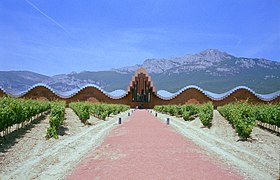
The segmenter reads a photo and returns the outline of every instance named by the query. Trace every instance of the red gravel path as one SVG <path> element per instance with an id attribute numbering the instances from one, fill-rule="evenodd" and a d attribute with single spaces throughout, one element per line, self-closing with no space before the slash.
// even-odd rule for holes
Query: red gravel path
<path id="1" fill-rule="evenodd" d="M 98 149 L 90 153 L 86 157 L 74 170 L 66 179 L 126 179 L 224 179 L 242 179 L 240 176 L 223 167 L 221 163 L 209 157 L 202 153 L 201 149 L 190 140 L 185 138 L 176 132 L 169 126 L 161 122 L 145 110 L 138 110 L 132 114 L 128 121 L 125 122 L 114 129 Z"/>

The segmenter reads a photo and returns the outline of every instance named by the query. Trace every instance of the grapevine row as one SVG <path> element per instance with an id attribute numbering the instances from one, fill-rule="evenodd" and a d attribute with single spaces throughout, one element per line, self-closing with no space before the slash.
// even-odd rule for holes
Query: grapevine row
<path id="1" fill-rule="evenodd" d="M 256 118 L 257 120 L 263 122 L 261 123 L 266 123 L 271 125 L 275 127 L 273 128 L 276 129 L 276 127 L 280 128 L 280 104 L 276 105 L 268 104 L 264 104 L 266 105 L 261 105 L 255 106 L 256 110 Z"/>
<path id="2" fill-rule="evenodd" d="M 209 102 L 202 105 L 167 105 L 155 106 L 154 108 L 156 111 L 171 115 L 171 116 L 184 117 L 182 118 L 186 121 L 192 119 L 191 117 L 199 116 L 199 118 L 204 126 L 206 127 L 210 127 L 213 117 L 213 107 L 212 103 Z"/>
<path id="3" fill-rule="evenodd" d="M 280 126 L 280 106 L 278 105 L 265 104 L 261 105 L 251 105 L 247 103 L 242 103 L 238 102 L 240 103 L 232 103 L 218 108 L 218 110 L 233 126 L 240 137 L 246 140 L 250 135 L 253 129 L 256 125 L 258 120 L 259 121 L 276 126 L 279 128 Z"/>
<path id="4" fill-rule="evenodd" d="M 82 123 L 87 124 L 87 120 L 90 118 L 89 107 L 89 103 L 79 102 L 73 102 L 69 104 L 69 106 L 77 115 L 82 122 Z"/>
<path id="5" fill-rule="evenodd" d="M 115 115 L 120 113 L 129 109 L 129 106 L 127 105 L 113 104 L 95 104 L 87 102 L 73 102 L 69 104 L 69 107 L 73 109 L 73 110 L 77 115 L 81 121 L 85 124 L 87 123 L 87 121 L 90 117 L 90 115 L 92 115 L 96 117 L 104 120 L 112 114 L 114 114 Z"/>
<path id="6" fill-rule="evenodd" d="M 59 101 L 57 102 L 52 102 L 51 105 L 51 112 L 49 118 L 49 122 L 50 126 L 47 130 L 47 133 L 46 137 L 49 138 L 53 137 L 57 139 L 58 137 L 58 132 L 59 126 L 63 123 L 64 119 L 65 109 L 65 102 L 63 101 Z"/>
<path id="7" fill-rule="evenodd" d="M 8 131 L 7 133 L 8 128 L 9 128 L 16 124 L 20 124 L 23 126 L 25 122 L 29 122 L 35 116 L 51 108 L 50 103 L 46 101 L 42 101 L 26 99 L 13 98 L 9 97 L 1 97 L 0 100 L 0 132 L 4 131 L 7 135 Z"/>

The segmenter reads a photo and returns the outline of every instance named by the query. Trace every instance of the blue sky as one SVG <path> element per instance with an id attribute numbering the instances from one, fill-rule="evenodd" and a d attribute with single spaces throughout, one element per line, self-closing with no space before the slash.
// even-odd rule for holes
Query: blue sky
<path id="1" fill-rule="evenodd" d="M 215 48 L 229 53 L 236 56 L 251 57 L 257 57 L 280 61 L 280 0 L 215 0 L 211 1 L 193 0 L 84 0 L 0 0 L 0 70 L 29 70 L 48 75 L 87 70 L 91 71 L 104 70 L 142 63 L 146 58 L 179 57 L 188 54 L 194 54 L 209 48 Z"/>

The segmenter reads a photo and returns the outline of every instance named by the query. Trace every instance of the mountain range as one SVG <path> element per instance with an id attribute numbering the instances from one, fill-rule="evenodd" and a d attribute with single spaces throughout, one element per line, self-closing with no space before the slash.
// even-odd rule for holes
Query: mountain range
<path id="1" fill-rule="evenodd" d="M 143 67 L 147 70 L 158 90 L 162 89 L 171 92 L 175 92 L 188 85 L 195 85 L 200 87 L 205 90 L 217 93 L 222 93 L 239 86 L 246 86 L 259 93 L 265 94 L 274 92 L 280 90 L 280 62 L 259 58 L 254 58 L 236 57 L 225 52 L 222 52 L 216 49 L 208 49 L 199 53 L 188 55 L 181 57 L 158 59 L 146 59 L 142 64 L 103 71 L 91 71 L 73 72 L 69 74 L 61 74 L 53 76 L 48 76 L 28 71 L 0 71 L 0 86 L 8 92 L 14 94 L 21 92 L 26 90 L 35 84 L 42 83 L 51 87 L 59 93 L 74 91 L 88 84 L 94 84 L 109 92 L 118 89 L 122 89 L 126 90 L 130 80 L 138 68 Z"/>

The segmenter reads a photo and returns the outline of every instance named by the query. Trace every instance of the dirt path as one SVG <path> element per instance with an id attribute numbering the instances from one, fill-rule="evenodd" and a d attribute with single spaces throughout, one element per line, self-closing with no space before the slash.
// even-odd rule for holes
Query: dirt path
<path id="1" fill-rule="evenodd" d="M 171 118 L 171 124 L 177 131 L 197 144 L 205 150 L 209 156 L 215 157 L 223 161 L 234 169 L 238 170 L 247 179 L 277 179 L 280 175 L 279 161 L 280 147 L 280 137 L 265 131 L 257 127 L 255 127 L 248 142 L 237 141 L 239 138 L 229 123 L 215 109 L 214 113 L 213 124 L 210 129 L 202 128 L 202 125 L 197 117 L 194 121 L 186 122 L 182 119 L 158 113 L 158 118 L 159 116 L 163 122 L 167 117 Z"/>
<path id="2" fill-rule="evenodd" d="M 151 114 L 144 110 L 138 110 L 122 125 L 114 129 L 98 149 L 89 154 L 66 179 L 243 179 L 236 172 L 231 170 L 224 164 L 206 155 L 204 151 L 192 142 L 173 130 L 173 128 L 161 122 Z"/>
<path id="3" fill-rule="evenodd" d="M 25 133 L 20 135 L 20 138 L 16 139 L 14 144 L 4 151 L 1 151 L 0 175 L 1 179 L 25 179 L 62 179 L 64 175 L 68 173 L 79 161 L 83 156 L 100 144 L 105 136 L 115 125 L 119 116 L 126 117 L 127 112 L 117 116 L 108 118 L 107 121 L 101 121 L 95 118 L 91 117 L 90 122 L 96 125 L 88 126 L 84 126 L 72 110 L 68 108 L 66 108 L 65 120 L 63 125 L 60 129 L 59 140 L 54 139 L 46 140 L 45 139 L 46 130 L 49 124 L 48 116 L 33 124 L 31 128 Z"/>

